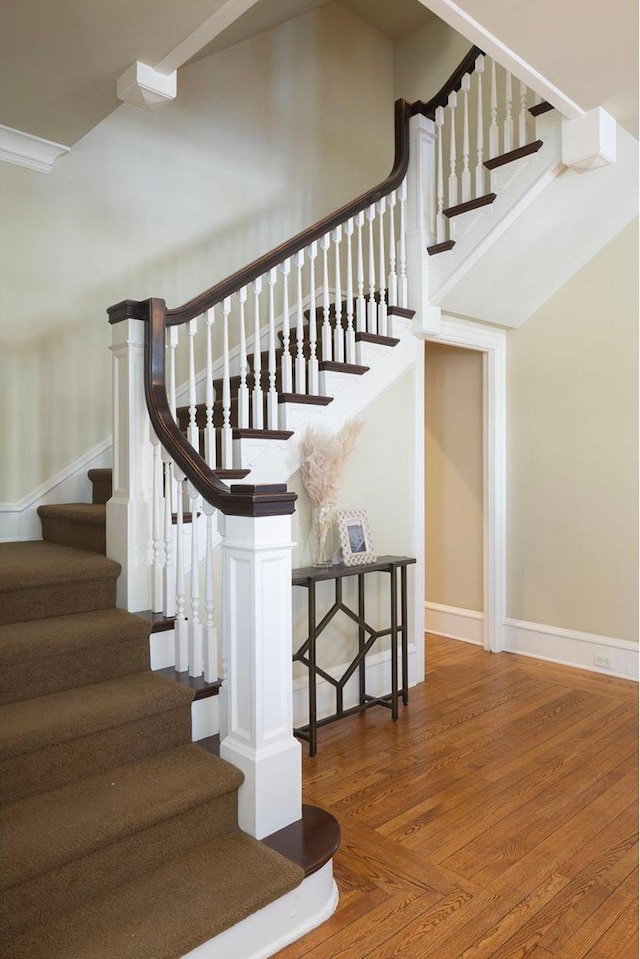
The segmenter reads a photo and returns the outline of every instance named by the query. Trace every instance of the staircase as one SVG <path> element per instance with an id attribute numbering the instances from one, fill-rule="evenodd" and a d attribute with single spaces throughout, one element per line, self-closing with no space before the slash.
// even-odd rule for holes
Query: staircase
<path id="1" fill-rule="evenodd" d="M 301 829 L 299 748 L 291 733 L 291 515 L 295 498 L 283 484 L 299 467 L 300 430 L 315 418 L 333 430 L 358 413 L 418 358 L 428 326 L 429 270 L 443 289 L 464 267 L 474 232 L 487 239 L 486 218 L 503 203 L 510 210 L 519 198 L 514 172 L 544 156 L 544 144 L 531 128 L 533 114 L 545 112 L 521 85 L 515 147 L 511 100 L 506 103 L 503 133 L 497 132 L 496 67 L 492 63 L 487 160 L 483 159 L 482 82 L 486 58 L 475 48 L 431 101 L 396 105 L 396 158 L 389 178 L 363 196 L 181 307 L 168 310 L 163 300 L 123 301 L 108 310 L 114 333 L 114 490 L 109 470 L 93 470 L 94 503 L 40 506 L 43 541 L 0 545 L 2 568 L 2 708 L 5 957 L 174 959 L 307 883 L 309 873 L 250 836 L 268 836 L 264 810 Z M 221 753 L 230 763 L 191 743 L 190 712 L 194 683 L 218 683 L 219 661 L 222 666 Z M 175 630 L 174 666 L 188 681 L 182 684 L 149 671 L 149 623 L 117 606 L 137 612 L 144 609 Z M 479 78 L 477 143 L 470 147 L 469 99 L 474 71 Z M 289 906 L 268 938 L 272 952 L 292 934 Z M 331 914 L 336 899 L 328 888 L 323 909 L 294 938 Z M 222 552 L 222 611 L 217 612 L 214 572 Z M 329 863 L 340 837 L 335 827 L 321 865 Z M 246 956 L 232 944 L 216 957 Z M 313 830 L 322 830 L 322 816 L 315 815 Z M 471 176 L 470 154 L 479 162 Z"/>
<path id="2" fill-rule="evenodd" d="M 237 793 L 243 774 L 191 741 L 190 711 L 193 691 L 149 671 L 149 623 L 114 606 L 119 565 L 104 556 L 105 509 L 110 471 L 92 471 L 95 504 L 41 507 L 44 541 L 1 544 L 3 577 L 0 595 L 1 646 L 2 856 L 3 867 L 0 915 L 4 956 L 8 959 L 114 959 L 175 959 L 297 887 L 305 875 L 301 868 L 237 828 Z"/>

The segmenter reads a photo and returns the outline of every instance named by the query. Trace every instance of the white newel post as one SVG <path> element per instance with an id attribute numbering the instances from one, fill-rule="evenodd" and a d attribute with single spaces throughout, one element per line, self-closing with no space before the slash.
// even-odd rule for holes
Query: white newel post
<path id="1" fill-rule="evenodd" d="M 150 609 L 152 605 L 151 586 L 152 505 L 153 501 L 153 449 L 150 439 L 150 427 L 144 392 L 144 321 L 128 318 L 112 326 L 113 382 L 113 494 L 107 505 L 107 556 L 121 563 L 122 571 L 117 583 L 117 603 L 119 607 L 134 611 Z"/>
<path id="2" fill-rule="evenodd" d="M 430 299 L 428 246 L 436 243 L 436 157 L 435 153 L 436 133 L 434 122 L 418 113 L 410 119 L 410 158 L 407 179 L 407 271 L 409 291 L 408 306 L 416 311 L 414 326 L 417 333 L 437 333 L 441 326 L 441 308 L 432 305 Z"/>
<path id="3" fill-rule="evenodd" d="M 301 818 L 301 747 L 293 736 L 292 677 L 291 515 L 248 516 L 220 515 L 224 529 L 222 553 L 223 624 L 222 631 L 224 672 L 221 699 L 222 718 L 220 756 L 240 769 L 246 776 L 239 793 L 239 824 L 242 829 L 257 838 L 262 838 Z M 259 494 L 264 488 L 252 486 L 251 491 Z"/>

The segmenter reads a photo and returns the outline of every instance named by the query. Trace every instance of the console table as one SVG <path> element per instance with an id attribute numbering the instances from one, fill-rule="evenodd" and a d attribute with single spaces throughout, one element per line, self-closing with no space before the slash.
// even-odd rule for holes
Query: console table
<path id="1" fill-rule="evenodd" d="M 415 558 L 400 556 L 380 556 L 375 562 L 349 567 L 339 564 L 324 568 L 312 567 L 300 568 L 292 570 L 292 584 L 308 590 L 308 637 L 293 656 L 293 661 L 305 664 L 309 673 L 309 723 L 294 730 L 295 735 L 309 743 L 309 756 L 315 756 L 317 749 L 317 731 L 318 727 L 376 705 L 390 707 L 393 721 L 397 719 L 399 697 L 406 706 L 408 699 L 407 567 L 416 562 Z M 316 659 L 318 637 L 338 613 L 344 613 L 358 628 L 358 651 L 338 680 L 318 666 Z M 385 636 L 391 637 L 391 692 L 377 698 L 366 693 L 365 658 L 378 639 Z M 365 620 L 365 602 L 367 584 L 375 573 L 389 574 L 390 580 L 389 627 L 375 631 Z M 335 714 L 317 720 L 316 683 L 318 675 L 334 687 L 336 698 Z M 335 583 L 335 602 L 318 623 L 317 621 L 316 600 L 316 587 L 319 582 L 331 580 Z M 343 700 L 345 685 L 357 669 L 359 682 L 359 705 L 345 709 Z M 358 579 L 357 611 L 352 609 L 343 601 L 343 579 L 354 576 Z M 401 683 L 398 682 L 398 641 L 399 637 L 401 653 Z M 398 592 L 400 595 L 400 614 L 398 618 Z M 398 591 L 398 572 L 401 586 Z"/>

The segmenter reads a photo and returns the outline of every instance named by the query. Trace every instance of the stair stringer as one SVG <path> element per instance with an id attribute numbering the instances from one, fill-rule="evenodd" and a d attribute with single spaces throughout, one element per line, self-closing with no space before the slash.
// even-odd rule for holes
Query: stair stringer
<path id="1" fill-rule="evenodd" d="M 543 140 L 543 145 L 537 153 L 516 161 L 518 171 L 503 172 L 500 167 L 492 175 L 492 187 L 496 185 L 497 198 L 490 206 L 461 216 L 474 219 L 468 229 L 457 229 L 455 247 L 450 251 L 432 258 L 429 264 L 431 297 L 433 305 L 440 305 L 446 297 L 495 243 L 550 184 L 567 168 L 562 164 L 561 118 L 555 111 L 538 118 L 536 126 L 536 136 Z"/>

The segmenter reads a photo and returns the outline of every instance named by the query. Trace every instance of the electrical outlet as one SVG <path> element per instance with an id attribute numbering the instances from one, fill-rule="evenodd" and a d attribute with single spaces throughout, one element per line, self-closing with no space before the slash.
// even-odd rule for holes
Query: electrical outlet
<path id="1" fill-rule="evenodd" d="M 597 654 L 594 654 L 593 658 L 593 662 L 594 666 L 606 668 L 612 668 L 612 660 L 609 656 Z"/>

